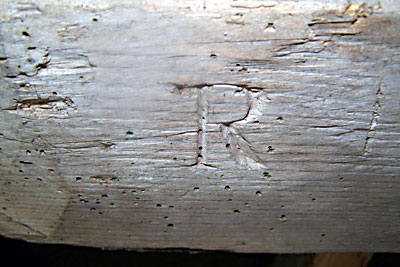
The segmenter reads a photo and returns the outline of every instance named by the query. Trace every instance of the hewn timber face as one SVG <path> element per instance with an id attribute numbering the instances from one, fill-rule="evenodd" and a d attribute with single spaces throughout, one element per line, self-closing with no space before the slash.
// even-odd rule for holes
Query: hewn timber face
<path id="1" fill-rule="evenodd" d="M 334 1 L 171 1 L 25 1 L 1 0 L 0 44 L 1 82 L 0 95 L 0 233 L 5 236 L 46 243 L 61 243 L 112 248 L 142 249 L 175 248 L 227 250 L 241 252 L 400 251 L 400 90 L 400 27 L 399 4 L 389 0 L 360 2 Z"/>

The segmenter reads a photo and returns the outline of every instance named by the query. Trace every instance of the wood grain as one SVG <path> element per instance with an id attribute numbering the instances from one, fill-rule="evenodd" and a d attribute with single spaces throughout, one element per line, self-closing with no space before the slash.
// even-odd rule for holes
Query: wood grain
<path id="1" fill-rule="evenodd" d="M 226 250 L 238 252 L 400 252 L 400 246 L 400 138 L 399 47 L 400 5 L 394 1 L 347 2 L 343 1 L 171 1 L 7 1 L 2 1 L 0 32 L 0 149 L 0 233 L 5 236 L 46 243 L 61 243 L 109 248 L 142 249 L 182 248 L 204 250 Z"/>

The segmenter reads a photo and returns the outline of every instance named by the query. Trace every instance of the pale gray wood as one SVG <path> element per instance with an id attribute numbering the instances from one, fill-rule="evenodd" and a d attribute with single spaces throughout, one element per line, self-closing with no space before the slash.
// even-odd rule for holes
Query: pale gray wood
<path id="1" fill-rule="evenodd" d="M 395 1 L 348 2 L 344 1 L 87 1 L 8 1 L 1 2 L 0 177 L 0 233 L 5 236 L 46 243 L 61 243 L 109 248 L 142 249 L 180 248 L 245 252 L 338 252 L 369 251 L 400 252 L 400 200 L 400 131 L 399 54 L 400 32 L 399 3 Z"/>

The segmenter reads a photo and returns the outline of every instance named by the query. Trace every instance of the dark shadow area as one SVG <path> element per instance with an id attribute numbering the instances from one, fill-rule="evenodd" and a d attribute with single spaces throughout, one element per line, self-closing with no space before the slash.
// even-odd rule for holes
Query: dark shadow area
<path id="1" fill-rule="evenodd" d="M 28 243 L 28 242 L 0 237 L 1 257 L 4 262 L 13 262 L 12 266 L 21 266 L 17 263 L 24 264 L 46 266 L 69 266 L 67 267 L 78 266 L 144 266 L 150 267 L 157 266 L 189 266 L 193 267 L 230 266 L 270 266 L 274 260 L 274 254 L 240 254 L 225 252 L 207 252 L 183 251 L 169 251 L 165 252 L 157 251 L 148 251 L 144 252 L 117 250 L 104 250 L 96 248 L 83 247 L 64 245 L 55 245 Z"/>
<path id="2" fill-rule="evenodd" d="M 395 254 L 391 253 L 375 253 L 370 262 L 369 263 L 368 267 L 400 267 L 400 253 Z"/>
<path id="3" fill-rule="evenodd" d="M 3 263 L 13 263 L 6 266 L 86 266 L 146 266 L 150 267 L 157 266 L 189 266 L 193 267 L 232 266 L 253 266 L 282 267 L 286 266 L 303 267 L 310 266 L 312 260 L 313 254 L 244 254 L 242 253 L 190 251 L 181 250 L 171 251 L 147 251 L 143 252 L 119 250 L 105 250 L 94 248 L 63 245 L 36 244 L 23 241 L 5 238 L 0 236 L 0 244 L 1 258 Z M 400 254 L 375 254 L 370 262 L 369 267 L 396 267 L 400 266 Z"/>

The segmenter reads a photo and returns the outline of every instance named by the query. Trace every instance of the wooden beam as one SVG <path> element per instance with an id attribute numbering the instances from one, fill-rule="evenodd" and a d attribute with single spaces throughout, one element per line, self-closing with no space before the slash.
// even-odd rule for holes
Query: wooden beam
<path id="1" fill-rule="evenodd" d="M 359 2 L 337 1 L 185 1 L 181 0 L 159 1 L 21 1 L 2 0 L 0 38 L 0 233 L 5 236 L 43 243 L 60 243 L 108 248 L 145 249 L 179 248 L 244 252 L 400 252 L 400 200 L 399 48 L 400 4 L 388 0 Z"/>

